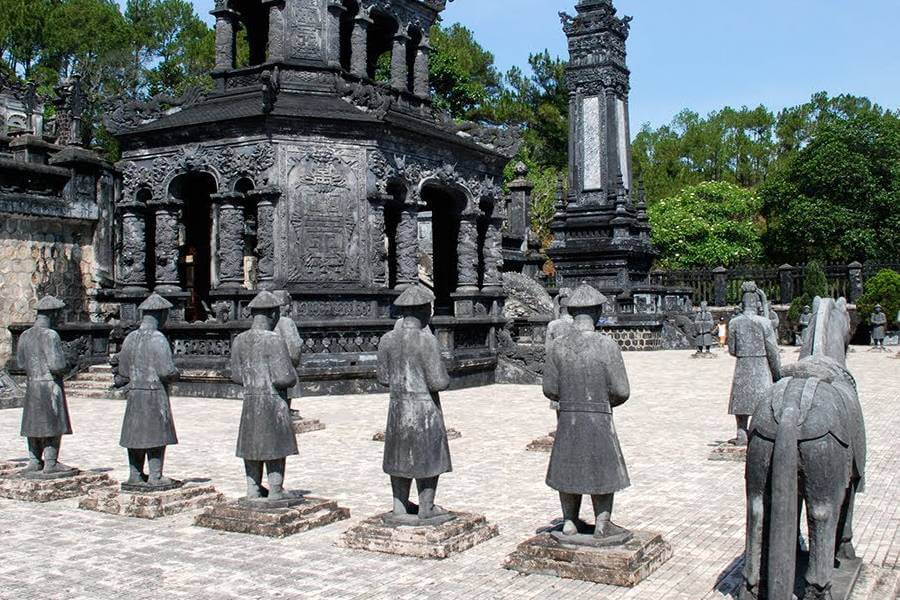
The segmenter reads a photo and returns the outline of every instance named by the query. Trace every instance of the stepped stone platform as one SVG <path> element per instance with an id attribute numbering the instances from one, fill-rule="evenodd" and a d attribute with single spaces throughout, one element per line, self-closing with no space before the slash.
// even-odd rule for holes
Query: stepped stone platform
<path id="1" fill-rule="evenodd" d="M 298 435 L 311 432 L 323 430 L 326 428 L 325 424 L 318 420 L 300 417 L 292 419 L 292 427 L 295 434 Z"/>
<path id="2" fill-rule="evenodd" d="M 85 371 L 80 372 L 71 378 L 65 381 L 64 385 L 67 396 L 71 397 L 97 399 L 125 399 L 125 390 L 114 388 L 112 370 L 109 364 L 102 365 L 92 365 Z"/>
<path id="3" fill-rule="evenodd" d="M 57 477 L 42 477 L 28 476 L 17 469 L 4 476 L 0 476 L 0 497 L 22 501 L 43 503 L 72 498 L 85 495 L 94 490 L 114 486 L 115 482 L 104 472 L 74 470 Z"/>
<path id="4" fill-rule="evenodd" d="M 710 453 L 708 460 L 716 461 L 746 462 L 747 446 L 738 446 L 725 442 L 719 442 Z"/>
<path id="5" fill-rule="evenodd" d="M 521 543 L 515 551 L 507 557 L 503 567 L 527 574 L 540 574 L 624 587 L 634 587 L 646 578 L 672 557 L 673 553 L 672 547 L 657 533 L 634 530 L 632 539 L 620 545 L 600 546 L 578 543 L 567 543 L 551 532 L 541 533 Z"/>
<path id="6" fill-rule="evenodd" d="M 8 476 L 20 471 L 26 467 L 29 462 L 25 459 L 16 459 L 9 461 L 0 461 L 0 477 Z"/>
<path id="7" fill-rule="evenodd" d="M 536 439 L 529 443 L 526 447 L 526 451 L 539 452 L 544 452 L 548 453 L 551 452 L 555 441 L 556 431 L 550 431 L 547 436 L 543 436 Z"/>
<path id="8" fill-rule="evenodd" d="M 409 524 L 414 521 L 398 522 L 389 511 L 368 519 L 345 533 L 342 538 L 341 545 L 348 548 L 428 559 L 444 559 L 454 554 L 463 552 L 499 534 L 498 525 L 489 523 L 484 516 L 467 513 L 450 513 L 434 519 L 423 525 Z M 418 516 L 410 518 L 418 521 Z"/>
<path id="9" fill-rule="evenodd" d="M 160 491 L 127 489 L 123 486 L 116 488 L 101 488 L 90 491 L 87 496 L 81 499 L 78 505 L 81 509 L 123 516 L 147 519 L 156 519 L 211 506 L 223 502 L 226 497 L 212 485 L 198 480 L 179 482 L 176 487 Z"/>
<path id="10" fill-rule="evenodd" d="M 194 525 L 222 531 L 257 535 L 276 538 L 283 538 L 337 522 L 349 518 L 350 510 L 339 506 L 335 501 L 306 496 L 295 492 L 290 498 L 281 501 L 251 500 L 244 498 L 234 501 L 215 505 L 196 517 Z"/>
<path id="11" fill-rule="evenodd" d="M 449 428 L 447 431 L 448 440 L 460 439 L 462 436 L 461 432 L 453 428 Z M 375 433 L 372 438 L 372 441 L 381 442 L 385 442 L 385 432 L 382 430 Z"/>

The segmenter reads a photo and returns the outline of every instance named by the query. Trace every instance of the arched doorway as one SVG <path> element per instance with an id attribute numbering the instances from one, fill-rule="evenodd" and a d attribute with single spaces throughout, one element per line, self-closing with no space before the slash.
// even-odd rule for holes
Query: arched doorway
<path id="1" fill-rule="evenodd" d="M 182 202 L 182 235 L 180 236 L 179 271 L 180 285 L 191 295 L 186 307 L 185 318 L 189 321 L 202 321 L 208 317 L 209 295 L 212 285 L 212 203 L 210 197 L 216 190 L 216 181 L 209 173 L 188 173 L 175 178 L 170 185 L 170 194 Z"/>
<path id="2" fill-rule="evenodd" d="M 452 315 L 453 311 L 452 293 L 456 291 L 458 284 L 458 242 L 460 227 L 460 216 L 466 204 L 466 197 L 462 192 L 435 184 L 429 183 L 422 187 L 421 198 L 424 206 L 420 213 L 420 246 L 423 257 L 422 264 L 427 267 L 430 261 L 430 273 L 424 273 L 426 279 L 429 274 L 435 296 L 435 314 Z"/>

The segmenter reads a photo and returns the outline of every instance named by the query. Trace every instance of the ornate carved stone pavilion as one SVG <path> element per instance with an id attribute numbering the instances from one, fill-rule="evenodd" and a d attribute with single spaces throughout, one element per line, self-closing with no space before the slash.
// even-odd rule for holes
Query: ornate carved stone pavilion
<path id="1" fill-rule="evenodd" d="M 570 99 L 569 195 L 560 195 L 552 226 L 554 240 L 548 252 L 555 265 L 558 285 L 573 287 L 586 280 L 615 301 L 608 316 L 608 328 L 621 330 L 616 337 L 621 342 L 638 335 L 660 336 L 663 314 L 689 309 L 689 291 L 649 285 L 649 272 L 656 252 L 652 245 L 643 190 L 634 190 L 631 163 L 629 111 L 630 72 L 626 65 L 626 44 L 632 18 L 619 16 L 611 0 L 579 0 L 575 16 L 560 14 L 569 45 L 570 58 L 567 74 Z"/>
<path id="2" fill-rule="evenodd" d="M 318 390 L 368 388 L 379 337 L 393 325 L 389 306 L 399 290 L 420 279 L 433 286 L 437 299 L 436 330 L 457 383 L 490 381 L 496 361 L 495 327 L 502 325 L 502 227 L 507 209 L 501 191 L 503 167 L 515 151 L 516 134 L 456 122 L 432 106 L 428 76 L 428 33 L 446 0 L 216 0 L 215 90 L 117 107 L 108 112 L 108 125 L 122 145 L 122 186 L 116 203 L 119 247 L 115 287 L 105 298 L 120 305 L 123 324 L 136 319 L 136 306 L 151 288 L 170 298 L 177 308 L 168 332 L 188 381 L 224 381 L 220 376 L 234 336 L 245 328 L 246 306 L 258 289 L 289 289 L 304 342 L 303 378 Z M 207 393 L 223 394 L 223 386 L 203 386 Z M 249 65 L 236 64 L 240 55 L 249 55 Z M 237 47 L 246 38 L 247 53 Z"/>

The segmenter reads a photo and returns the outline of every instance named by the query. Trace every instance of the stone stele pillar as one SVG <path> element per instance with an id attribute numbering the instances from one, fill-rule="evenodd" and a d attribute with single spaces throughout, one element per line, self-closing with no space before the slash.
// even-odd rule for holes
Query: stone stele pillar
<path id="1" fill-rule="evenodd" d="M 155 264 L 156 280 L 155 291 L 161 294 L 181 292 L 178 269 L 179 249 L 179 216 L 182 203 L 177 199 L 170 197 L 165 200 L 153 201 L 152 206 L 155 211 Z"/>
<path id="2" fill-rule="evenodd" d="M 211 199 L 219 205 L 218 220 L 218 247 L 217 251 L 219 288 L 240 288 L 244 281 L 244 270 L 243 266 L 244 252 L 244 223 L 243 208 L 241 204 L 245 194 L 237 192 L 226 192 L 212 195 Z"/>
<path id="3" fill-rule="evenodd" d="M 120 211 L 122 227 L 122 248 L 119 266 L 119 279 L 126 291 L 143 292 L 147 291 L 146 264 L 146 248 L 147 244 L 145 216 L 146 206 L 139 202 L 118 203 L 117 209 Z"/>
<path id="4" fill-rule="evenodd" d="M 478 256 L 477 247 L 478 237 L 476 219 L 478 214 L 472 213 L 463 213 L 460 222 L 457 247 L 457 292 L 465 293 L 478 291 L 478 276 L 477 272 Z"/>
<path id="5" fill-rule="evenodd" d="M 327 7 L 329 14 L 327 28 L 327 55 L 326 60 L 329 66 L 334 67 L 340 67 L 341 63 L 341 47 L 340 32 L 341 20 L 347 9 L 339 0 L 330 0 Z"/>
<path id="6" fill-rule="evenodd" d="M 351 62 L 350 69 L 352 74 L 362 78 L 368 77 L 368 53 L 367 49 L 368 37 L 368 30 L 372 22 L 367 13 L 361 9 L 359 13 L 354 19 L 354 26 L 351 39 Z"/>
<path id="7" fill-rule="evenodd" d="M 276 204 L 281 194 L 280 190 L 273 188 L 264 188 L 248 192 L 247 197 L 256 202 L 257 212 L 257 244 L 256 248 L 259 288 L 265 290 L 272 290 L 276 288 L 275 279 L 275 230 Z"/>

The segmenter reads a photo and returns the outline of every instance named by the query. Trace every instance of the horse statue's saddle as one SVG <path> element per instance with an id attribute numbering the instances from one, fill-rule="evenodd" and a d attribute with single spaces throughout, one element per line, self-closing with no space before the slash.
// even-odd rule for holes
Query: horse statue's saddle
<path id="1" fill-rule="evenodd" d="M 813 376 L 805 373 L 798 376 L 788 376 L 780 380 L 771 388 L 766 401 L 760 402 L 751 421 L 750 432 L 774 441 L 786 404 L 795 401 L 799 396 L 798 441 L 806 441 L 820 438 L 830 433 L 843 445 L 849 447 L 852 441 L 848 426 L 849 418 L 839 390 L 835 387 L 833 378 Z"/>

